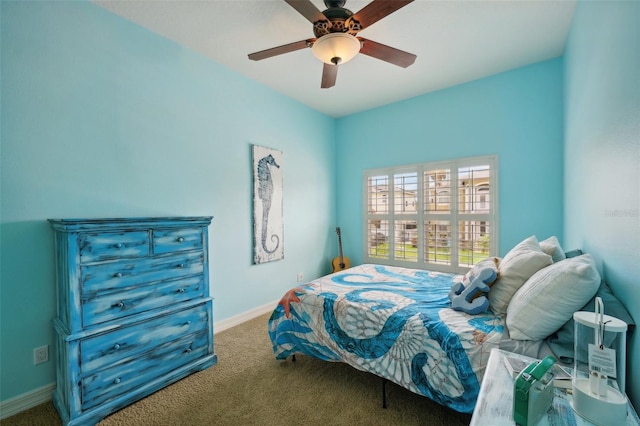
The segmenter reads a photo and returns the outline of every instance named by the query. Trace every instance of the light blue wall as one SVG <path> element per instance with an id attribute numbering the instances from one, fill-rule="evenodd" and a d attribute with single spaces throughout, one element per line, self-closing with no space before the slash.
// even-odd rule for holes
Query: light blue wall
<path id="1" fill-rule="evenodd" d="M 296 282 L 297 271 L 312 279 L 328 272 L 335 249 L 334 143 L 335 121 L 247 79 L 203 57 L 128 22 L 88 2 L 1 2 L 2 99 L 1 132 L 1 354 L 1 401 L 54 382 L 54 362 L 33 366 L 33 347 L 54 344 L 51 320 L 55 315 L 54 262 L 52 233 L 46 218 L 212 215 L 210 259 L 215 321 L 219 321 L 276 300 Z M 252 265 L 252 204 L 251 143 L 283 150 L 284 166 L 284 204 L 285 260 L 256 266 Z"/>
<path id="2" fill-rule="evenodd" d="M 522 68 L 340 119 L 337 128 L 337 187 L 338 223 L 342 228 L 345 253 L 354 263 L 360 263 L 363 257 L 362 238 L 362 177 L 365 169 L 493 154 L 499 155 L 499 197 L 500 211 L 499 248 L 502 255 L 524 238 L 534 234 L 540 239 L 562 234 L 562 205 L 563 199 L 562 166 L 563 109 L 562 94 L 562 59 L 555 59 Z"/>
<path id="3" fill-rule="evenodd" d="M 580 2 L 576 11 L 565 54 L 565 181 L 564 239 L 572 247 L 578 247 L 593 255 L 600 265 L 602 274 L 629 310 L 636 322 L 640 324 L 640 193 L 640 1 L 592 1 Z M 640 337 L 637 328 L 629 345 L 627 390 L 637 410 L 640 406 Z"/>
<path id="4" fill-rule="evenodd" d="M 565 59 L 555 59 L 334 121 L 204 58 L 125 21 L 87 2 L 1 2 L 1 164 L 0 401 L 53 382 L 53 362 L 33 367 L 32 348 L 54 342 L 50 321 L 55 314 L 52 239 L 47 217 L 183 215 L 215 215 L 211 231 L 211 279 L 216 321 L 223 320 L 276 299 L 293 284 L 299 270 L 309 279 L 326 273 L 336 251 L 335 224 L 342 227 L 345 252 L 356 264 L 362 260 L 361 182 L 363 169 L 498 153 L 500 169 L 500 254 L 528 235 L 559 235 L 565 249 L 581 248 L 597 256 L 605 274 L 637 320 L 640 316 L 640 302 L 637 296 L 640 259 L 639 170 L 640 111 L 639 2 L 592 2 L 579 4 Z M 283 150 L 285 163 L 285 260 L 252 267 L 250 144 L 255 143 Z M 639 366 L 634 364 L 631 383 L 635 406 L 639 406 Z M 637 332 L 630 349 L 639 354 Z"/>

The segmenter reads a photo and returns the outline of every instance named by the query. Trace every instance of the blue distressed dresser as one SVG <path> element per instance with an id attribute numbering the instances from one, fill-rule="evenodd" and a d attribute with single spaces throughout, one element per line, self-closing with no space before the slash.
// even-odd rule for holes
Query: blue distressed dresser
<path id="1" fill-rule="evenodd" d="M 57 342 L 56 390 L 53 395 L 53 401 L 65 425 L 95 424 L 104 417 L 190 374 L 215 364 L 217 359 L 213 349 L 212 299 L 209 292 L 208 229 L 212 217 L 172 217 L 168 218 L 102 219 L 49 219 L 54 230 L 56 254 L 57 316 L 53 321 Z"/>

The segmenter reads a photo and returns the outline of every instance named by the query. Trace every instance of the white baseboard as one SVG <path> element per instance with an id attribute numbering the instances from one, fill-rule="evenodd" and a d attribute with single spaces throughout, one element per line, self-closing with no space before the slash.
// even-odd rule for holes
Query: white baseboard
<path id="1" fill-rule="evenodd" d="M 55 382 L 3 401 L 0 401 L 0 419 L 4 419 L 46 402 L 52 399 L 52 394 L 56 386 Z M 269 312 L 273 310 L 278 301 L 274 301 L 221 321 L 214 323 L 214 333 L 220 332 Z"/>
<path id="2" fill-rule="evenodd" d="M 225 330 L 237 325 L 255 318 L 264 314 L 272 311 L 276 307 L 278 300 L 271 302 L 266 304 L 255 308 L 237 315 L 214 323 L 214 334 Z"/>
<path id="3" fill-rule="evenodd" d="M 5 401 L 0 401 L 0 419 L 4 419 L 46 402 L 52 399 L 52 394 L 56 386 L 54 382 L 41 387 L 9 399 Z"/>

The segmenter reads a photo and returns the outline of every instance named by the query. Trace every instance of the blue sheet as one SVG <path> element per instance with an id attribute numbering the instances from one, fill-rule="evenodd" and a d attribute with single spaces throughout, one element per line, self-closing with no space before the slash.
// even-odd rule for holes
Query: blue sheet
<path id="1" fill-rule="evenodd" d="M 462 278 L 458 275 L 397 267 L 366 264 L 323 277 L 290 290 L 283 296 L 269 320 L 269 333 L 276 359 L 284 359 L 293 354 L 303 354 L 327 361 L 344 362 L 360 370 L 371 372 L 459 412 L 469 413 L 473 411 L 490 351 L 494 347 L 498 347 L 504 328 L 503 320 L 489 311 L 479 315 L 471 315 L 451 309 L 448 294 L 451 285 Z"/>

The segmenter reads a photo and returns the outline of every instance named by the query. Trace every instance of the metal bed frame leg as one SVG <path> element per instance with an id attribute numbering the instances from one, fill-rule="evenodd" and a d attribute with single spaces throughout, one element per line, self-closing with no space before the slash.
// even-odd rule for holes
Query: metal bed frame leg
<path id="1" fill-rule="evenodd" d="M 292 356 L 292 362 L 296 362 L 296 357 L 294 353 Z"/>
<path id="2" fill-rule="evenodd" d="M 382 381 L 382 399 L 383 403 L 382 405 L 383 409 L 386 409 L 387 407 L 386 394 L 386 387 L 387 379 L 383 378 Z"/>

